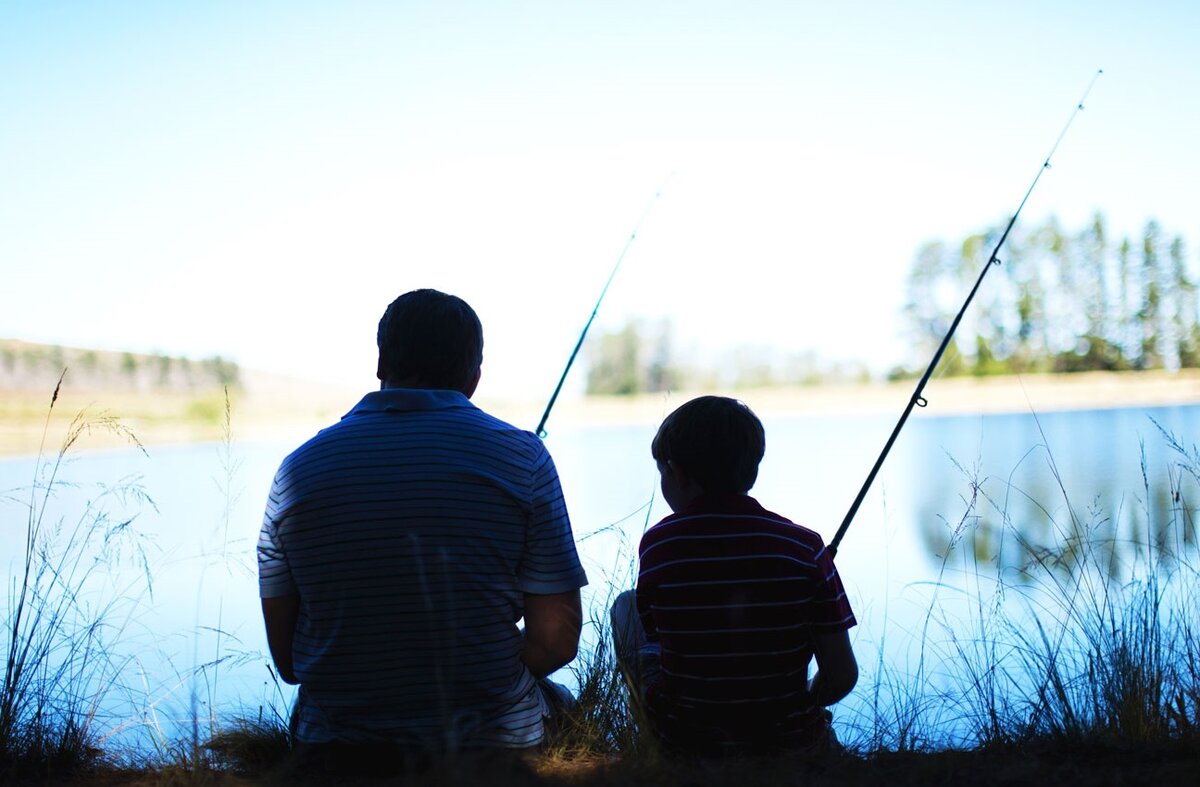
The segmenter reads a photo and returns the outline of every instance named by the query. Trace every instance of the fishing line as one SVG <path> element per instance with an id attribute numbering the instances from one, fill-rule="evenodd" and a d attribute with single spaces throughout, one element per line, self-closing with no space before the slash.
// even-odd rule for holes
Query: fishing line
<path id="1" fill-rule="evenodd" d="M 830 542 L 828 548 L 831 554 L 836 555 L 840 543 L 888 454 L 915 406 L 925 408 L 929 403 L 922 394 L 925 387 L 951 341 L 957 327 L 990 268 L 1001 263 L 998 254 L 1009 235 L 1029 197 L 1045 171 L 1050 168 L 1052 158 L 1078 113 L 1084 109 L 1084 104 L 1096 81 L 1103 72 L 1100 68 L 1093 76 L 1086 89 L 1069 116 L 1067 121 L 994 248 L 962 306 L 950 326 L 928 367 L 922 376 L 884 447 L 834 537 Z"/>
<path id="2" fill-rule="evenodd" d="M 545 425 L 570 370 L 582 346 L 588 331 L 609 288 L 626 255 L 637 236 L 645 220 L 661 195 L 663 189 L 674 173 L 672 173 L 654 195 L 647 205 L 620 253 L 601 291 L 590 316 L 585 325 L 561 375 L 535 431 L 539 438 L 545 439 L 547 435 Z"/>

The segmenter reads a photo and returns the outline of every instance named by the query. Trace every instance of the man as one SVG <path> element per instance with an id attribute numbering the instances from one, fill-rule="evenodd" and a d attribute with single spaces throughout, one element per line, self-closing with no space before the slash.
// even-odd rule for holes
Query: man
<path id="1" fill-rule="evenodd" d="M 575 658 L 581 625 L 580 588 L 585 583 L 554 464 L 540 440 L 477 409 L 469 400 L 478 385 L 482 360 L 482 328 L 474 311 L 458 297 L 426 289 L 403 294 L 386 309 L 378 328 L 380 390 L 368 394 L 337 424 L 325 429 L 284 460 L 273 482 L 259 542 L 260 590 L 270 652 L 282 679 L 300 686 L 293 731 L 299 747 L 318 752 L 377 750 L 381 744 L 403 752 L 532 747 L 543 740 L 544 718 L 567 690 L 542 679 Z"/>

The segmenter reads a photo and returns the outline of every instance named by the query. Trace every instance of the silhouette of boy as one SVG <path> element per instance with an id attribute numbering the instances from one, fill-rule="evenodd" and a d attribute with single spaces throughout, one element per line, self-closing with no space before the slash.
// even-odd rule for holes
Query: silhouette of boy
<path id="1" fill-rule="evenodd" d="M 646 532 L 640 543 L 637 587 L 618 596 L 611 611 L 618 664 L 642 700 L 655 733 L 669 749 L 685 753 L 716 755 L 807 749 L 820 751 L 838 747 L 826 707 L 844 698 L 857 682 L 857 666 L 847 632 L 856 622 L 831 556 L 819 535 L 763 508 L 747 493 L 754 484 L 765 447 L 763 424 L 744 403 L 726 397 L 704 396 L 683 404 L 663 421 L 650 447 L 660 472 L 663 497 L 674 512 Z M 815 658 L 818 670 L 809 680 L 809 662 Z"/>

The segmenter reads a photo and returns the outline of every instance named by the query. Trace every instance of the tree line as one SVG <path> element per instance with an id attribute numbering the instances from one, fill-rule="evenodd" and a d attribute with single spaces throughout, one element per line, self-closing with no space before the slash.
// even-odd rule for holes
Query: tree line
<path id="1" fill-rule="evenodd" d="M 717 353 L 677 347 L 670 320 L 655 321 L 631 320 L 618 330 L 606 332 L 589 341 L 586 392 L 590 395 L 628 395 L 676 390 L 733 390 L 843 382 L 865 382 L 871 378 L 865 365 L 855 362 L 824 362 L 815 351 L 787 352 L 765 344 L 742 344 Z"/>
<path id="2" fill-rule="evenodd" d="M 1200 329 L 1196 285 L 1189 273 L 1184 237 L 1166 233 L 1155 219 L 1147 222 L 1139 238 L 1113 238 L 1101 213 L 1080 230 L 1066 230 L 1052 217 L 1031 229 L 1011 234 L 1000 254 L 1003 263 L 989 273 L 942 360 L 940 373 L 985 375 L 1013 373 L 1146 370 L 1200 367 Z M 908 277 L 904 314 L 918 354 L 931 357 L 999 239 L 999 227 L 971 235 L 956 244 L 938 240 L 921 246 Z M 919 374 L 924 368 L 896 368 L 888 375 L 893 378 Z"/>
<path id="3" fill-rule="evenodd" d="M 1182 235 L 1168 233 L 1152 218 L 1137 237 L 1113 235 L 1099 212 L 1080 229 L 1065 229 L 1054 216 L 1028 228 L 1016 227 L 1000 252 L 1001 264 L 990 270 L 942 359 L 939 375 L 965 375 L 1200 368 L 1200 303 Z M 821 362 L 813 351 L 785 356 L 771 347 L 739 347 L 720 357 L 706 357 L 699 362 L 678 351 L 668 321 L 634 321 L 589 343 L 587 385 L 588 394 L 632 394 L 684 388 L 746 388 L 868 380 L 870 375 L 862 364 Z M 982 270 L 1003 226 L 971 234 L 959 242 L 930 241 L 917 250 L 907 280 L 903 316 L 916 367 L 898 366 L 886 373 L 889 380 L 921 375 Z"/>
<path id="4" fill-rule="evenodd" d="M 156 354 L 142 354 L 67 347 L 4 339 L 0 339 L 0 391 L 42 391 L 52 389 L 55 380 L 67 369 L 69 384 L 80 389 L 154 391 L 191 391 L 227 387 L 238 388 L 241 383 L 241 368 L 234 362 L 219 356 L 197 359 Z"/>

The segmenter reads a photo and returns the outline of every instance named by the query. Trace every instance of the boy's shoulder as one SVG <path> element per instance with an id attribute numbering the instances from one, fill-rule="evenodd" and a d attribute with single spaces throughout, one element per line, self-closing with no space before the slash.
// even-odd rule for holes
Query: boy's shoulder
<path id="1" fill-rule="evenodd" d="M 646 531 L 641 540 L 642 550 L 666 540 L 700 538 L 776 538 L 794 542 L 815 553 L 824 549 L 825 545 L 820 534 L 783 516 L 764 508 L 753 497 L 742 495 L 735 498 L 703 498 L 683 511 L 671 514 Z"/>

